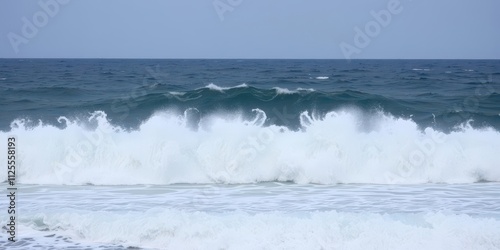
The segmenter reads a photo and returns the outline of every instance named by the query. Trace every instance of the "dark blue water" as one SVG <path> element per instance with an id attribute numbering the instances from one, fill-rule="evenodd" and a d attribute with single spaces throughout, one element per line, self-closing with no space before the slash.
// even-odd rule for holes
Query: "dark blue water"
<path id="1" fill-rule="evenodd" d="M 181 113 L 188 109 L 192 111 L 195 120 L 208 114 L 224 112 L 250 114 L 252 109 L 262 109 L 267 115 L 266 124 L 284 125 L 296 130 L 299 126 L 299 114 L 304 111 L 314 112 L 320 115 L 332 110 L 354 108 L 368 113 L 381 111 L 396 117 L 410 118 L 422 127 L 434 127 L 444 131 L 452 130 L 455 126 L 468 122 L 475 127 L 492 127 L 500 130 L 500 60 L 356 60 L 348 62 L 344 60 L 121 60 L 1 59 L 0 64 L 0 130 L 8 131 L 12 120 L 25 119 L 35 123 L 57 124 L 57 117 L 85 118 L 93 111 L 100 110 L 105 111 L 112 123 L 131 128 L 136 127 L 156 111 L 170 109 Z"/>

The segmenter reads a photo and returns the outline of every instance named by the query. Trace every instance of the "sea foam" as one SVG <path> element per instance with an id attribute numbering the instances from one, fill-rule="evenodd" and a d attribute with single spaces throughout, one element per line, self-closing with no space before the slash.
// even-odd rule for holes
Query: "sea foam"
<path id="1" fill-rule="evenodd" d="M 238 88 L 247 88 L 248 86 L 248 85 L 244 83 L 236 86 L 230 87 L 221 87 L 215 84 L 211 83 L 204 87 L 205 88 L 216 91 L 223 92 L 226 90 L 228 90 Z"/>
<path id="2" fill-rule="evenodd" d="M 255 214 L 236 212 L 217 214 L 202 212 L 189 212 L 167 209 L 150 209 L 146 211 L 132 211 L 122 214 L 106 211 L 92 212 L 88 211 L 62 212 L 30 216 L 30 220 L 38 222 L 28 227 L 24 226 L 22 231 L 25 236 L 39 235 L 42 230 L 57 230 L 56 235 L 51 236 L 63 237 L 82 244 L 119 244 L 126 247 L 138 247 L 170 249 L 343 249 L 495 249 L 500 243 L 500 221 L 488 218 L 475 218 L 468 215 L 448 215 L 440 213 L 398 214 L 348 213 L 335 211 L 300 213 L 286 213 L 270 212 Z M 55 238 L 37 236 L 48 244 Z"/>

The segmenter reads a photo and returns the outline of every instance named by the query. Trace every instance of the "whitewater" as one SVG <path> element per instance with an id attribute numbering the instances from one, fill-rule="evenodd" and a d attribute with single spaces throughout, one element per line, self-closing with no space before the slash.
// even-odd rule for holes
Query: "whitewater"
<path id="1" fill-rule="evenodd" d="M 11 249 L 23 249 L 35 247 L 50 249 L 70 248 L 75 249 L 128 249 L 132 248 L 149 249 L 286 249 L 497 249 L 500 245 L 500 213 L 498 209 L 499 193 L 495 183 L 466 184 L 386 185 L 364 184 L 322 185 L 269 182 L 264 183 L 229 185 L 197 184 L 112 186 L 100 186 L 22 185 L 20 195 L 23 207 L 18 232 L 22 235 L 15 245 L 7 245 L 4 233 L 0 237 L 0 244 Z"/>
<path id="2" fill-rule="evenodd" d="M 267 118 L 263 111 L 254 108 L 254 117 L 247 121 L 238 114 L 214 115 L 201 118 L 191 114 L 197 110 L 186 110 L 182 115 L 166 111 L 158 112 L 134 130 L 128 130 L 111 124 L 103 111 L 95 112 L 84 120 L 69 120 L 63 116 L 59 120 L 63 128 L 41 123 L 30 128 L 20 120 L 13 121 L 11 132 L 0 132 L 3 140 L 13 133 L 21 146 L 17 160 L 24 166 L 18 173 L 18 181 L 25 184 L 108 185 L 198 183 L 222 183 L 237 184 L 274 181 L 302 183 L 331 184 L 341 183 L 402 184 L 433 183 L 471 183 L 487 181 L 493 182 L 500 181 L 500 171 L 497 159 L 500 146 L 500 133 L 492 128 L 475 129 L 465 124 L 447 134 L 430 128 L 420 128 L 410 119 L 397 118 L 380 112 L 368 115 L 356 110 L 331 111 L 321 118 L 304 111 L 300 116 L 301 129 L 295 131 L 283 126 L 264 125 Z M 4 170 L 0 176 L 5 182 L 7 178 Z M 6 162 L 6 155 L 1 155 L 0 161 Z M 6 151 L 5 143 L 0 150 Z"/>

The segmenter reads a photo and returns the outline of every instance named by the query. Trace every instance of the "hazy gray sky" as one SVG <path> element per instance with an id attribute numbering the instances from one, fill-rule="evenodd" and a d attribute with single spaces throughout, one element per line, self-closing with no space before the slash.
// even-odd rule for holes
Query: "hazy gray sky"
<path id="1" fill-rule="evenodd" d="M 375 58 L 431 58 L 500 59 L 500 0 L 292 0 L 0 0 L 0 57 L 42 57 L 131 58 Z"/>

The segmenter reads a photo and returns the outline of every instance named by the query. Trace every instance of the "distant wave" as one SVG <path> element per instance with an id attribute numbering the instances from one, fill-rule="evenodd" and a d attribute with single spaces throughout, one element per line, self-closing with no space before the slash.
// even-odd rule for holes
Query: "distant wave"
<path id="1" fill-rule="evenodd" d="M 315 78 L 319 80 L 325 80 L 330 78 L 327 76 L 319 76 Z"/>
<path id="2" fill-rule="evenodd" d="M 311 88 L 307 89 L 302 88 L 298 88 L 295 90 L 290 90 L 286 88 L 275 87 L 272 89 L 276 90 L 277 94 L 294 94 L 302 92 L 311 92 L 315 91 L 315 90 Z"/>
<path id="3" fill-rule="evenodd" d="M 169 93 L 169 94 L 179 96 L 185 94 L 185 92 L 180 92 L 172 91 L 170 92 Z"/>
<path id="4" fill-rule="evenodd" d="M 246 84 L 242 84 L 232 87 L 221 87 L 212 83 L 210 83 L 210 84 L 204 87 L 205 88 L 212 90 L 218 91 L 221 92 L 225 92 L 223 91 L 233 89 L 240 88 L 246 88 L 249 86 Z"/>
<path id="5" fill-rule="evenodd" d="M 484 181 L 500 181 L 500 170 L 498 166 L 498 150 L 500 146 L 500 133 L 492 128 L 474 129 L 466 124 L 449 133 L 440 132 L 431 128 L 419 129 L 417 124 L 410 119 L 397 118 L 384 113 L 368 114 L 353 110 L 339 110 L 322 115 L 314 115 L 307 112 L 300 113 L 300 130 L 295 130 L 268 123 L 267 113 L 255 108 L 253 118 L 245 118 L 237 113 L 215 114 L 203 117 L 195 116 L 196 110 L 187 110 L 182 114 L 167 111 L 157 112 L 135 129 L 127 129 L 111 124 L 104 112 L 95 112 L 86 120 L 71 120 L 65 117 L 58 119 L 63 128 L 41 123 L 30 127 L 24 120 L 17 120 L 12 123 L 10 131 L 0 133 L 1 140 L 5 141 L 8 136 L 16 136 L 19 143 L 18 166 L 18 179 L 21 183 L 44 184 L 80 184 L 113 185 L 190 183 L 248 183 L 272 181 L 290 181 L 298 183 L 320 183 L 324 184 L 345 183 L 470 183 Z M 6 180 L 6 171 L 0 171 L 0 180 Z M 0 162 L 6 162 L 6 154 L 0 154 Z M 6 152 L 6 145 L 1 143 L 0 150 Z"/>
<path id="6" fill-rule="evenodd" d="M 202 87 L 190 90 L 182 87 L 169 88 L 164 85 L 156 86 L 150 89 L 139 88 L 127 95 L 118 95 L 114 98 L 90 98 L 68 104 L 74 98 L 79 98 L 83 95 L 95 95 L 94 90 L 69 88 L 57 86 L 24 90 L 5 89 L 6 95 L 24 96 L 28 93 L 38 96 L 46 96 L 36 106 L 33 99 L 24 99 L 19 97 L 13 105 L 3 105 L 7 118 L 0 119 L 0 131 L 5 131 L 13 119 L 20 118 L 40 119 L 52 124 L 59 116 L 63 115 L 74 118 L 80 114 L 101 110 L 105 111 L 114 124 L 136 127 L 144 120 L 150 117 L 155 111 L 167 108 L 180 111 L 192 108 L 199 110 L 202 116 L 219 112 L 242 112 L 248 114 L 251 109 L 258 108 L 266 112 L 270 120 L 276 120 L 275 125 L 284 125 L 294 129 L 300 126 L 298 116 L 303 111 L 312 111 L 324 114 L 332 110 L 348 107 L 355 107 L 367 112 L 383 110 L 397 117 L 411 117 L 421 127 L 433 126 L 447 131 L 464 122 L 470 121 L 473 127 L 483 127 L 490 126 L 500 130 L 497 105 L 500 101 L 500 95 L 490 87 L 481 90 L 480 95 L 446 96 L 438 92 L 420 92 L 412 97 L 386 95 L 353 89 L 341 89 L 334 91 L 319 91 L 314 84 L 290 87 L 269 86 L 264 89 L 245 84 L 230 86 L 220 86 L 212 83 Z M 48 106 L 55 105 L 52 109 L 37 111 L 39 105 Z M 474 94 L 477 87 L 471 83 L 470 93 Z M 52 100 L 63 100 L 56 105 Z"/>
<path id="7" fill-rule="evenodd" d="M 210 83 L 210 84 L 202 88 L 197 89 L 199 90 L 206 89 L 220 92 L 224 92 L 228 90 L 232 90 L 242 88 L 251 88 L 246 84 L 242 84 L 230 87 L 222 87 L 212 83 Z M 315 90 L 311 88 L 305 89 L 307 88 L 298 88 L 294 90 L 291 90 L 287 88 L 277 87 L 270 88 L 274 90 L 279 94 L 292 94 L 302 92 L 311 92 L 315 91 Z M 172 94 L 177 95 L 181 95 L 187 93 L 185 92 L 169 92 Z M 264 91 L 266 90 L 262 90 L 260 91 Z M 255 89 L 257 88 L 252 88 Z"/>
<path id="8" fill-rule="evenodd" d="M 202 88 L 200 88 L 197 90 L 206 89 L 221 92 L 227 91 L 228 90 L 232 90 L 242 88 L 248 88 L 250 87 L 246 84 L 242 84 L 230 87 L 222 87 L 212 83 L 210 83 L 210 84 Z M 315 90 L 311 88 L 307 89 L 303 88 L 298 88 L 295 90 L 291 90 L 287 88 L 277 87 L 270 88 L 274 90 L 279 94 L 292 94 L 302 92 L 311 92 Z M 169 92 L 172 94 L 180 95 L 186 93 L 178 92 Z"/>

